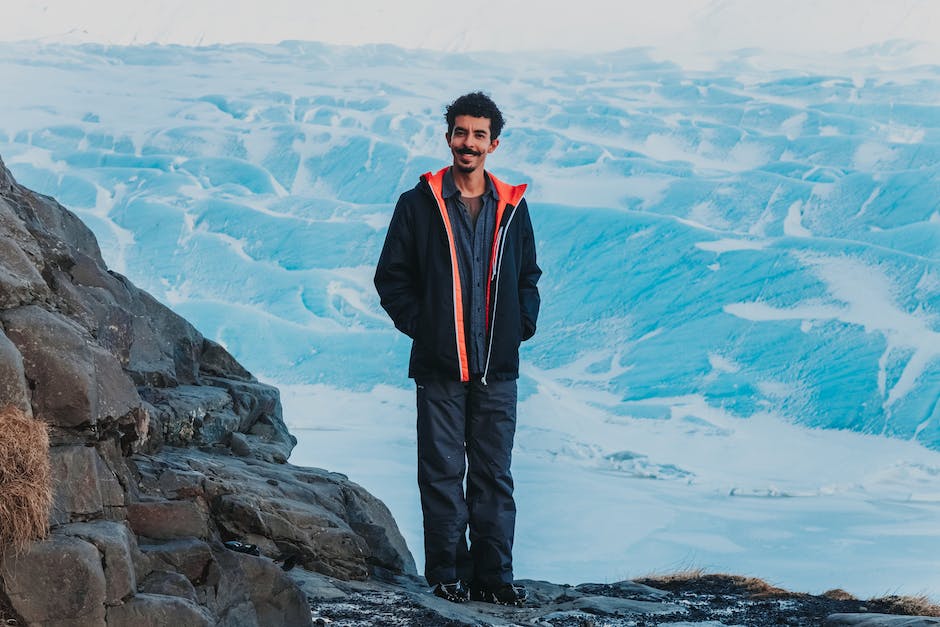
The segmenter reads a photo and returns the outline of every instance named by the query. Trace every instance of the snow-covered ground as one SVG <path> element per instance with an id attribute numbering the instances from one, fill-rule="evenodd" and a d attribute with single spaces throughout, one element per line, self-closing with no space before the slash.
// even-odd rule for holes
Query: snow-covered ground
<path id="1" fill-rule="evenodd" d="M 940 529 L 940 66 L 907 64 L 916 48 L 899 42 L 798 63 L 746 49 L 712 57 L 707 69 L 689 69 L 640 48 L 602 54 L 439 52 L 382 46 L 340 47 L 301 42 L 200 47 L 35 44 L 0 44 L 0 154 L 21 183 L 57 197 L 95 230 L 108 264 L 169 304 L 232 352 L 259 377 L 282 387 L 286 419 L 301 441 L 291 461 L 345 472 L 388 502 L 420 562 L 420 520 L 414 477 L 413 395 L 405 374 L 408 345 L 383 316 L 370 281 L 396 195 L 447 161 L 441 114 L 443 105 L 465 90 L 483 88 L 502 105 L 509 119 L 503 142 L 487 162 L 502 179 L 528 183 L 543 275 L 540 333 L 523 348 L 520 419 L 514 465 L 520 507 L 516 575 L 572 582 L 612 580 L 693 566 L 752 575 L 810 593 L 841 586 L 860 596 L 896 592 L 940 594 L 935 556 Z"/>
<path id="2" fill-rule="evenodd" d="M 159 3 L 148 0 L 19 0 L 4 7 L 4 18 L 0 23 L 0 41 L 38 40 L 52 42 L 136 45 L 155 43 L 191 46 L 253 42 L 275 44 L 289 39 L 347 45 L 384 44 L 450 52 L 544 50 L 602 52 L 647 46 L 654 55 L 682 61 L 685 67 L 713 65 L 715 51 L 774 51 L 763 60 L 776 65 L 781 53 L 795 56 L 816 69 L 826 65 L 828 54 L 872 46 L 882 47 L 871 56 L 885 57 L 883 45 L 888 41 L 895 57 L 899 43 L 905 47 L 916 41 L 919 49 L 906 51 L 906 55 L 926 63 L 935 62 L 940 52 L 940 5 L 931 0 L 666 0 L 585 0 L 547 4 L 533 0 L 480 0 L 452 12 L 435 0 L 401 0 L 391 3 L 374 0 L 266 0 L 163 0 Z"/>

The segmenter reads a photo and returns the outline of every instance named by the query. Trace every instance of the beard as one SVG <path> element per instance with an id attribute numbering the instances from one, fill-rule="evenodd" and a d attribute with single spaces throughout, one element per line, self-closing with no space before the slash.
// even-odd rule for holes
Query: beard
<path id="1" fill-rule="evenodd" d="M 454 162 L 454 167 L 459 171 L 467 174 L 471 173 L 477 169 L 479 164 L 475 163 L 471 165 L 465 165 L 460 162 L 460 156 L 464 155 L 468 155 L 477 157 L 481 156 L 482 153 L 470 150 L 465 149 L 461 150 L 453 150 Z"/>

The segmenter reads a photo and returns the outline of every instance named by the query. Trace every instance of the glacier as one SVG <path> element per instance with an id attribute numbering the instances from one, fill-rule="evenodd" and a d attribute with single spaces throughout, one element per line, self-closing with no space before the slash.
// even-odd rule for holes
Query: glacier
<path id="1" fill-rule="evenodd" d="M 108 265 L 174 308 L 264 380 L 282 387 L 286 419 L 301 441 L 292 461 L 346 472 L 389 503 L 413 550 L 422 545 L 414 472 L 412 391 L 405 375 L 409 346 L 383 314 L 370 281 L 394 202 L 422 173 L 447 163 L 442 107 L 460 93 L 482 88 L 502 106 L 508 121 L 501 144 L 487 163 L 504 181 L 527 182 L 543 275 L 539 332 L 524 346 L 515 469 L 520 508 L 517 575 L 566 581 L 609 580 L 690 566 L 760 575 L 797 589 L 842 587 L 863 595 L 895 590 L 940 592 L 929 550 L 940 536 L 940 228 L 940 65 L 892 63 L 909 49 L 896 41 L 809 63 L 769 67 L 759 50 L 734 50 L 707 69 L 691 69 L 638 48 L 600 54 L 447 52 L 289 41 L 274 45 L 130 46 L 0 43 L 2 102 L 0 153 L 20 183 L 57 198 L 94 229 Z"/>

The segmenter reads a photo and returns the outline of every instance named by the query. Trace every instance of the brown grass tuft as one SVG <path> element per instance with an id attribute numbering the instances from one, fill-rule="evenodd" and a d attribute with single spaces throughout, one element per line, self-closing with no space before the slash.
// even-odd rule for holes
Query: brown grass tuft
<path id="1" fill-rule="evenodd" d="M 0 550 L 10 546 L 15 551 L 21 551 L 33 540 L 47 536 L 52 502 L 52 489 L 47 425 L 43 422 L 30 418 L 17 408 L 10 406 L 0 410 Z"/>
<path id="2" fill-rule="evenodd" d="M 821 596 L 828 599 L 836 601 L 854 601 L 858 599 L 854 596 L 843 589 L 836 589 L 825 591 Z"/>
<path id="3" fill-rule="evenodd" d="M 667 588 L 682 585 L 717 593 L 738 592 L 753 599 L 790 598 L 804 596 L 774 586 L 758 578 L 724 574 L 707 574 L 703 569 L 691 569 L 666 575 L 653 575 L 636 581 L 654 587 L 663 587 Z"/>
<path id="4" fill-rule="evenodd" d="M 879 612 L 891 614 L 914 616 L 923 616 L 940 617 L 940 605 L 933 604 L 926 596 L 899 596 L 893 595 L 869 600 L 869 606 L 877 606 Z"/>
<path id="5" fill-rule="evenodd" d="M 664 583 L 682 583 L 690 581 L 699 580 L 707 574 L 703 568 L 690 568 L 667 574 L 660 574 L 652 573 L 641 579 L 648 581 Z"/>

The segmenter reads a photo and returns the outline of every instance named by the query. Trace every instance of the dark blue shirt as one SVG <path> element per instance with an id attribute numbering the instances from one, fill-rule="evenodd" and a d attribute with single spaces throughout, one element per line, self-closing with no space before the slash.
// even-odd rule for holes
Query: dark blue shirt
<path id="1" fill-rule="evenodd" d="M 475 225 L 460 197 L 460 191 L 456 186 L 450 169 L 443 176 L 442 193 L 452 227 L 458 259 L 458 269 L 462 285 L 465 333 L 470 374 L 481 375 L 484 371 L 486 359 L 486 294 L 490 257 L 495 229 L 496 208 L 498 199 L 488 175 L 486 175 L 486 189 L 482 197 L 482 206 Z"/>

